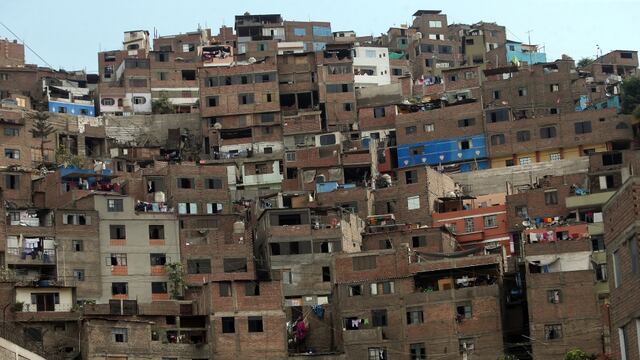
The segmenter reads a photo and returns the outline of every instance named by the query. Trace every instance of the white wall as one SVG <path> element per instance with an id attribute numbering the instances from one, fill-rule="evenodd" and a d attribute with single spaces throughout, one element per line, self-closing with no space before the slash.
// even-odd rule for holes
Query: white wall
<path id="1" fill-rule="evenodd" d="M 391 80 L 388 53 L 388 48 L 372 47 L 354 47 L 355 55 L 353 62 L 354 73 L 358 68 L 375 69 L 375 75 L 355 75 L 355 83 L 356 87 L 376 85 L 385 85 L 390 84 Z"/>
<path id="2" fill-rule="evenodd" d="M 74 305 L 72 289 L 70 288 L 51 288 L 16 288 L 16 302 L 23 302 L 24 304 L 23 311 L 28 312 L 36 312 L 37 308 L 36 304 L 31 304 L 31 294 L 40 293 L 59 293 L 59 304 L 55 304 L 55 311 L 67 312 L 71 311 L 71 307 Z"/>
<path id="3" fill-rule="evenodd" d="M 133 112 L 138 113 L 152 113 L 152 106 L 151 93 L 126 93 L 124 102 L 126 106 L 127 101 L 131 105 Z M 133 97 L 142 97 L 146 99 L 146 102 L 143 104 L 134 104 Z"/>

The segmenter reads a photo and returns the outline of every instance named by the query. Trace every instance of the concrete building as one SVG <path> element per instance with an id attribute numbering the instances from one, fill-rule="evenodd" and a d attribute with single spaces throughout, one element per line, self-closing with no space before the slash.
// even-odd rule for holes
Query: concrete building
<path id="1" fill-rule="evenodd" d="M 357 46 L 353 48 L 354 53 L 353 64 L 355 87 L 357 88 L 369 86 L 389 85 L 391 77 L 389 65 L 389 52 L 387 48 L 377 47 L 371 47 Z"/>

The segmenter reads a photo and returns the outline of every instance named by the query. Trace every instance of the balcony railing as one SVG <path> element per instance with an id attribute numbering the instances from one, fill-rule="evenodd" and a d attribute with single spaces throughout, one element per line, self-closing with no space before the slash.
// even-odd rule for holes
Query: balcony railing
<path id="1" fill-rule="evenodd" d="M 56 264 L 56 253 L 55 249 L 43 249 L 39 250 L 35 248 L 30 248 L 8 247 L 7 252 L 8 257 L 7 261 L 11 263 L 12 262 L 28 264 Z"/>

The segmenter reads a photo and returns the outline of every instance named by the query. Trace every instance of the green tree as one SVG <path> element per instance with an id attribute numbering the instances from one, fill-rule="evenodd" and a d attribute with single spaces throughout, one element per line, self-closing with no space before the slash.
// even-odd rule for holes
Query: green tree
<path id="1" fill-rule="evenodd" d="M 582 57 L 577 63 L 577 67 L 580 68 L 585 67 L 593 63 L 594 61 L 594 59 L 590 57 Z"/>
<path id="2" fill-rule="evenodd" d="M 175 107 L 169 100 L 168 96 L 163 92 L 162 92 L 157 100 L 152 101 L 152 112 L 155 114 L 168 114 L 175 113 Z"/>
<path id="3" fill-rule="evenodd" d="M 640 114 L 640 78 L 633 78 L 625 79 L 622 84 L 622 93 L 621 97 L 622 103 L 622 112 L 625 114 L 635 114 L 637 118 Z"/>
<path id="4" fill-rule="evenodd" d="M 45 163 L 45 157 L 44 144 L 49 142 L 52 140 L 47 140 L 47 136 L 55 132 L 55 130 L 53 126 L 49 120 L 50 115 L 46 112 L 39 112 L 34 113 L 29 117 L 33 120 L 32 127 L 29 131 L 33 136 L 35 138 L 40 138 L 40 149 L 42 164 L 44 167 Z"/>
<path id="5" fill-rule="evenodd" d="M 183 289 L 186 287 L 185 276 L 183 265 L 180 263 L 170 263 L 165 265 L 165 269 L 167 273 L 170 284 L 170 291 L 172 299 L 178 299 L 182 294 Z"/>
<path id="6" fill-rule="evenodd" d="M 589 355 L 585 352 L 583 350 L 577 349 L 573 349 L 568 352 L 567 352 L 565 356 L 565 360 L 595 360 L 597 356 L 593 355 Z"/>
<path id="7" fill-rule="evenodd" d="M 82 167 L 81 161 L 80 157 L 71 153 L 65 146 L 61 144 L 56 150 L 55 157 L 56 164 L 64 164 L 65 166 L 72 165 L 76 167 Z"/>

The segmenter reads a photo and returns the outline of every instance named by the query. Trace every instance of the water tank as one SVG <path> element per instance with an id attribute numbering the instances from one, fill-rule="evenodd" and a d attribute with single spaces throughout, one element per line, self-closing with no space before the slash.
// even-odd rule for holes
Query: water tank
<path id="1" fill-rule="evenodd" d="M 244 233 L 245 229 L 245 223 L 242 221 L 235 221 L 233 225 L 233 232 L 237 234 L 240 234 Z"/>

